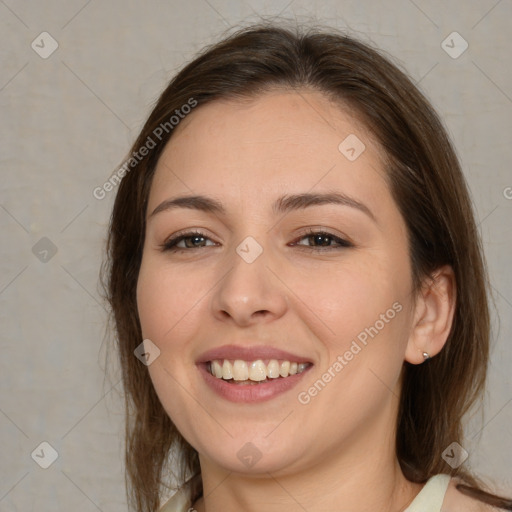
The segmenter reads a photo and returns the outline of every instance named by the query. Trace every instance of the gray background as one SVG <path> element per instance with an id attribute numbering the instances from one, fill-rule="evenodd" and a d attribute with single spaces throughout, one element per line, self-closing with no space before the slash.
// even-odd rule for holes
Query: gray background
<path id="1" fill-rule="evenodd" d="M 511 218 L 512 206 L 512 143 L 511 0 L 451 1 L 374 0 L 370 1 L 233 0 L 147 1 L 54 0 L 41 2 L 0 0 L 0 36 L 1 174 L 0 225 L 2 230 L 0 288 L 1 345 L 0 370 L 0 428 L 1 432 L 0 511 L 93 511 L 114 512 L 126 510 L 122 466 L 123 422 L 119 374 L 114 365 L 105 379 L 105 314 L 99 294 L 98 275 L 109 212 L 114 193 L 99 201 L 92 194 L 120 164 L 155 100 L 169 78 L 204 45 L 218 39 L 231 26 L 278 14 L 301 21 L 314 20 L 344 29 L 383 48 L 402 63 L 442 115 L 457 148 L 472 192 L 487 256 L 496 309 L 493 313 L 494 339 L 489 384 L 483 413 L 469 421 L 464 447 L 469 453 L 468 464 L 500 489 L 512 489 L 512 387 L 511 383 L 512 283 L 509 263 L 512 246 Z M 470 44 L 467 50 L 455 59 L 440 44 L 455 30 Z M 50 462 L 50 449 L 37 447 L 45 440 L 58 452 L 58 459 L 46 470 L 34 462 Z M 58 42 L 58 49 L 46 59 L 39 56 L 52 47 L 45 30 Z M 447 43 L 460 49 L 458 39 Z"/>

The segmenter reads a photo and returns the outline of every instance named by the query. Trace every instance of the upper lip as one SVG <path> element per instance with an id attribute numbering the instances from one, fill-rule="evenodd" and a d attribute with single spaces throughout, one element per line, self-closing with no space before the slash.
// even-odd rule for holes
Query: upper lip
<path id="1" fill-rule="evenodd" d="M 310 359 L 270 346 L 249 346 L 225 345 L 206 351 L 200 355 L 196 362 L 198 364 L 209 362 L 215 360 L 223 360 L 221 359 L 235 360 L 254 361 L 259 359 L 263 360 L 268 359 L 276 359 L 300 363 L 311 363 Z"/>

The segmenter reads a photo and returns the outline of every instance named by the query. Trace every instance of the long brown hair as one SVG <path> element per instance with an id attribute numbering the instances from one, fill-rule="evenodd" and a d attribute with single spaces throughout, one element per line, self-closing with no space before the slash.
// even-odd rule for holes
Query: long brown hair
<path id="1" fill-rule="evenodd" d="M 487 292 L 488 286 L 482 249 L 466 184 L 458 160 L 443 126 L 430 104 L 407 76 L 378 51 L 367 44 L 331 30 L 288 28 L 267 23 L 242 29 L 207 49 L 178 73 L 161 95 L 130 152 L 130 165 L 125 167 L 112 212 L 107 251 L 102 274 L 115 325 L 126 401 L 126 473 L 131 502 L 138 512 L 154 512 L 157 508 L 165 474 L 174 469 L 174 476 L 179 482 L 200 471 L 197 452 L 181 436 L 160 404 L 146 368 L 134 356 L 134 350 L 142 341 L 136 301 L 136 286 L 142 257 L 148 196 L 157 161 L 173 132 L 170 126 L 155 138 L 155 129 L 169 121 L 174 112 L 192 100 L 199 106 L 217 100 L 251 98 L 272 88 L 316 90 L 352 109 L 373 133 L 386 153 L 385 166 L 390 189 L 407 225 L 414 290 L 440 266 L 450 264 L 455 274 L 457 304 L 452 328 L 445 347 L 436 357 L 421 366 L 404 363 L 400 404 L 397 422 L 396 453 L 405 477 L 420 484 L 435 474 L 446 473 L 461 477 L 467 484 L 457 486 L 461 491 L 492 505 L 512 510 L 512 502 L 484 491 L 482 482 L 462 467 L 452 468 L 443 460 L 442 453 L 453 442 L 463 443 L 462 418 L 482 395 L 487 371 L 490 331 Z M 132 156 L 148 143 L 149 137 L 157 144 L 140 161 Z"/>

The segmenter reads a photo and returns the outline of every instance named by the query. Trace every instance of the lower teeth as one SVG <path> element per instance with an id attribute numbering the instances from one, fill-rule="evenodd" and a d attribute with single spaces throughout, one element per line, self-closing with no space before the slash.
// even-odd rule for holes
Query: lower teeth
<path id="1" fill-rule="evenodd" d="M 253 381 L 249 379 L 247 380 L 241 381 L 237 381 L 233 379 L 228 379 L 230 380 L 221 379 L 227 382 L 232 384 L 245 385 L 251 385 L 269 382 L 269 381 L 274 380 L 278 380 L 276 379 L 270 379 L 266 378 L 265 380 L 259 381 Z"/>

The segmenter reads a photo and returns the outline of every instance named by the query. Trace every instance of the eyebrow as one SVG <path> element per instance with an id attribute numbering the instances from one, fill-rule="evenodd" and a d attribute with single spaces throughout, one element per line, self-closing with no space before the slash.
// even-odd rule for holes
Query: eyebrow
<path id="1" fill-rule="evenodd" d="M 347 206 L 358 210 L 364 213 L 376 223 L 376 218 L 370 209 L 363 203 L 344 194 L 338 193 L 301 193 L 303 194 L 286 195 L 279 198 L 275 201 L 272 207 L 275 214 L 283 214 L 295 210 L 299 210 L 318 205 L 336 205 Z M 223 215 L 226 211 L 222 203 L 215 199 L 201 195 L 190 195 L 168 199 L 159 204 L 148 217 L 153 217 L 159 213 L 178 208 L 185 208 L 199 210 L 208 213 Z"/>

